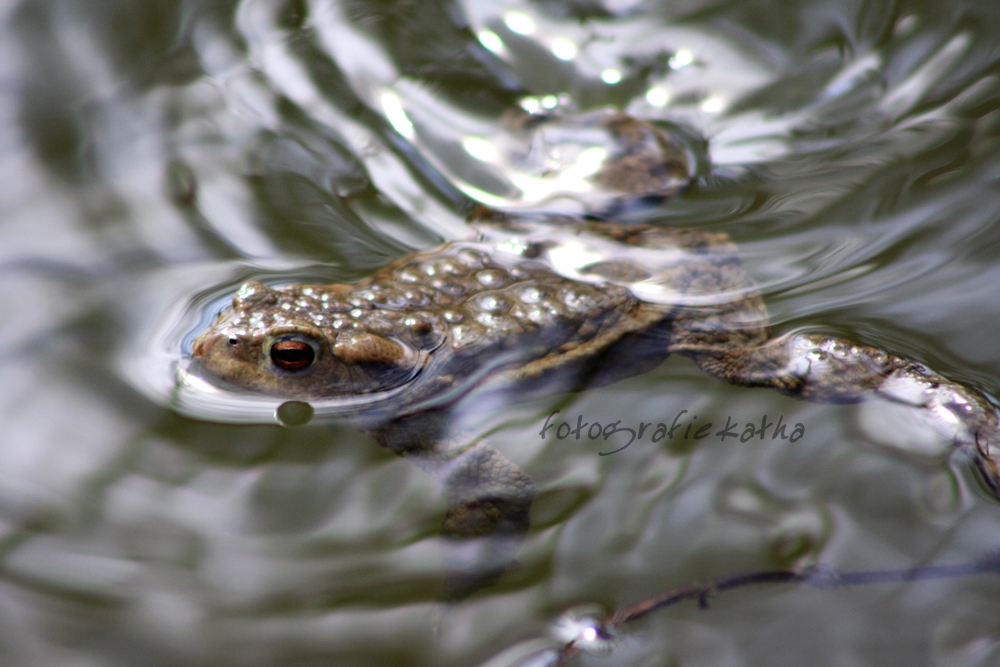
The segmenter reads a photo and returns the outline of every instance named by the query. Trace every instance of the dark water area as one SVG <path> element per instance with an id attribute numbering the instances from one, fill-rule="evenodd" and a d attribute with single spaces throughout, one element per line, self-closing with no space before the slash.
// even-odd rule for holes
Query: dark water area
<path id="1" fill-rule="evenodd" d="M 539 489 L 526 542 L 498 583 L 451 608 L 440 604 L 442 489 L 428 474 L 341 422 L 284 428 L 271 420 L 272 403 L 178 409 L 175 368 L 196 335 L 242 282 L 350 282 L 407 253 L 475 235 L 465 221 L 471 199 L 527 211 L 545 199 L 531 175 L 498 153 L 510 110 L 585 112 L 610 105 L 683 134 L 701 160 L 693 187 L 665 204 L 621 213 L 635 220 L 729 234 L 765 297 L 776 333 L 813 332 L 850 338 L 917 361 L 990 397 L 1000 395 L 1000 4 L 978 1 L 509 0 L 505 2 L 45 0 L 0 2 L 0 287 L 7 307 L 0 372 L 0 664 L 16 666 L 329 665 L 515 665 L 558 640 L 551 626 L 566 611 L 591 602 L 611 611 L 675 586 L 739 572 L 823 564 L 849 571 L 971 561 L 1000 547 L 1000 509 L 964 458 L 882 404 L 831 406 L 725 385 L 678 357 L 645 374 L 586 392 L 477 409 L 463 423 L 531 475 Z M 1000 664 L 1000 580 L 987 576 L 821 590 L 795 585 L 747 588 L 716 596 L 707 610 L 681 604 L 636 622 L 606 654 L 578 658 L 585 665 L 743 666 L 900 664 L 951 667 Z M 673 438 L 641 440 L 609 457 L 605 441 L 540 436 L 545 419 L 557 408 L 564 421 L 681 423 Z M 765 419 L 804 427 L 800 438 L 693 438 L 686 425 L 758 424 Z"/>

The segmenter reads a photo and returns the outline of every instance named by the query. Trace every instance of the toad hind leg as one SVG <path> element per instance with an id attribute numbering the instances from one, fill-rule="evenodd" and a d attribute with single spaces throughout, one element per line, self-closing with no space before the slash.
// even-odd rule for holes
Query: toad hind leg
<path id="1" fill-rule="evenodd" d="M 719 340 L 719 331 L 707 337 L 704 331 L 685 329 L 686 321 L 682 318 L 675 322 L 670 350 L 689 356 L 707 373 L 734 385 L 773 388 L 784 394 L 819 403 L 853 403 L 881 399 L 912 408 L 922 422 L 972 458 L 983 480 L 996 498 L 1000 501 L 1000 425 L 996 408 L 975 390 L 941 376 L 922 365 L 885 352 L 877 348 L 843 339 L 817 334 L 796 334 L 767 340 L 748 347 L 733 346 Z M 737 335 L 744 339 L 748 336 L 745 330 Z"/>
<path id="2" fill-rule="evenodd" d="M 668 318 L 668 351 L 690 357 L 706 372 L 735 386 L 768 387 L 790 396 L 820 403 L 856 403 L 879 399 L 910 407 L 924 424 L 970 456 L 993 495 L 1000 501 L 1000 424 L 996 407 L 975 390 L 941 376 L 922 365 L 870 346 L 820 334 L 796 334 L 771 338 L 768 331 L 768 315 L 764 302 L 752 279 L 741 266 L 734 247 L 725 235 L 688 230 L 644 231 L 643 245 L 668 235 L 690 253 L 687 259 L 658 278 L 692 303 L 675 307 Z M 728 295 L 727 299 L 714 302 L 703 298 L 700 303 L 691 298 L 713 295 Z"/>

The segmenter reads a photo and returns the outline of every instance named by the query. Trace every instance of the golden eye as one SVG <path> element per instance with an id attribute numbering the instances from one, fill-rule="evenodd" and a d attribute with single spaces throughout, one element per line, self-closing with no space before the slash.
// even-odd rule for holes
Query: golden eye
<path id="1" fill-rule="evenodd" d="M 270 350 L 270 357 L 275 366 L 286 371 L 300 371 L 310 366 L 315 358 L 315 352 L 310 344 L 296 340 L 282 340 L 274 343 Z"/>

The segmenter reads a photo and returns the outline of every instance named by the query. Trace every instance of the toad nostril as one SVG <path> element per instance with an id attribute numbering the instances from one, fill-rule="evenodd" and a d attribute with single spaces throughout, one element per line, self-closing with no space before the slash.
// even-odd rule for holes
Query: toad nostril
<path id="1" fill-rule="evenodd" d="M 212 345 L 219 339 L 219 335 L 201 335 L 192 343 L 192 356 L 196 358 L 205 357 L 209 352 Z M 230 338 L 229 341 L 234 341 L 234 338 Z"/>

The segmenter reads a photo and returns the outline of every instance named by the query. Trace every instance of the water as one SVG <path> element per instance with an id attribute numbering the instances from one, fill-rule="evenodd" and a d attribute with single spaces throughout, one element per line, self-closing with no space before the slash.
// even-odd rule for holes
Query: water
<path id="1" fill-rule="evenodd" d="M 443 493 L 430 477 L 345 426 L 220 424 L 169 410 L 170 367 L 203 318 L 249 277 L 278 282 L 356 280 L 396 256 L 470 235 L 456 204 L 470 191 L 517 199 L 474 154 L 500 130 L 504 112 L 521 104 L 589 109 L 613 103 L 641 117 L 679 124 L 707 138 L 712 165 L 686 195 L 633 216 L 730 234 L 766 296 L 777 331 L 807 330 L 851 337 L 921 361 L 951 378 L 995 394 L 1000 363 L 996 193 L 998 8 L 975 2 L 635 2 L 404 4 L 381 2 L 62 2 L 33 0 L 1 7 L 0 274 L 5 301 L 0 479 L 0 656 L 10 665 L 185 665 L 476 664 L 541 637 L 566 609 L 595 601 L 610 610 L 695 579 L 819 560 L 845 570 L 971 560 L 996 547 L 1000 515 L 963 459 L 924 453 L 870 428 L 885 417 L 862 408 L 813 405 L 710 380 L 683 358 L 608 388 L 481 413 L 468 424 L 533 476 L 540 489 L 527 542 L 499 584 L 436 619 Z M 663 665 L 990 665 L 999 659 L 994 578 L 981 578 L 820 591 L 797 587 L 747 589 L 714 598 L 708 612 L 682 605 L 641 622 L 606 656 L 582 664 Z M 606 457 L 603 442 L 540 439 L 538 431 L 553 409 L 594 422 L 671 422 L 758 422 L 764 414 L 806 427 L 801 440 L 643 442 Z"/>

